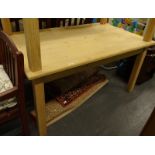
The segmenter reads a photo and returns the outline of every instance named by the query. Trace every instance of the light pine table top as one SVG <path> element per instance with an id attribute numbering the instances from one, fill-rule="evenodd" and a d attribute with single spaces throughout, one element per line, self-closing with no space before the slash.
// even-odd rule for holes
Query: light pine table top
<path id="1" fill-rule="evenodd" d="M 42 61 L 42 70 L 33 72 L 29 69 L 26 49 L 26 45 L 25 40 L 24 33 L 16 33 L 10 36 L 13 40 L 19 51 L 20 51 L 24 54 L 25 68 L 25 72 L 29 80 L 33 80 L 39 78 L 57 73 L 80 66 L 95 62 L 123 54 L 127 54 L 135 50 L 141 49 L 153 45 L 155 45 L 155 41 L 147 42 L 143 41 L 143 37 L 126 31 L 122 29 L 112 26 L 108 24 L 103 25 L 98 23 L 96 24 L 90 24 L 82 26 L 76 26 L 68 28 L 53 28 L 44 30 L 40 32 L 41 57 Z"/>

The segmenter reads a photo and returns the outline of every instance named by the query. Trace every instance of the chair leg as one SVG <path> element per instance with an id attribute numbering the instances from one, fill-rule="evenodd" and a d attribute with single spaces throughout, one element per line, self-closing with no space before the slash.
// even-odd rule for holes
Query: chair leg
<path id="1" fill-rule="evenodd" d="M 19 113 L 21 123 L 22 129 L 22 135 L 26 135 L 25 136 L 30 134 L 28 123 L 28 113 L 26 111 L 25 103 L 24 94 L 22 93 L 20 93 L 18 97 L 16 98 L 18 98 L 17 101 L 18 101 Z"/>
<path id="2" fill-rule="evenodd" d="M 20 31 L 19 20 L 20 19 L 15 19 L 16 30 L 17 32 Z"/>

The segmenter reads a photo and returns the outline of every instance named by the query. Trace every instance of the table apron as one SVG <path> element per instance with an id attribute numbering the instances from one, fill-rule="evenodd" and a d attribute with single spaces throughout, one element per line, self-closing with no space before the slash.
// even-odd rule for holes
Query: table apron
<path id="1" fill-rule="evenodd" d="M 65 77 L 71 75 L 75 73 L 77 73 L 81 71 L 85 70 L 91 67 L 100 66 L 98 65 L 106 64 L 116 61 L 129 57 L 136 55 L 144 51 L 144 49 L 139 49 L 141 50 L 135 50 L 137 51 L 130 52 L 123 54 L 122 54 L 112 57 L 101 60 L 95 62 L 80 66 L 70 69 L 63 71 L 53 74 L 39 78 L 34 81 L 42 82 L 46 83 L 49 82 Z"/>

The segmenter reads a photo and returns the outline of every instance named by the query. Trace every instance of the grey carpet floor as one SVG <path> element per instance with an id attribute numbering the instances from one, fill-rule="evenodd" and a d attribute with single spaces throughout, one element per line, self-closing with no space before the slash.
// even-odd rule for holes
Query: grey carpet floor
<path id="1" fill-rule="evenodd" d="M 155 77 L 141 85 L 136 87 L 132 93 L 128 93 L 126 89 L 127 88 L 127 84 L 117 77 L 113 71 L 106 71 L 105 73 L 109 79 L 109 83 L 99 91 L 84 104 L 73 112 L 57 122 L 49 127 L 48 128 L 48 135 L 55 136 L 89 136 L 87 135 L 93 136 L 97 135 L 98 136 L 134 136 L 139 135 L 148 118 L 153 110 L 155 103 L 155 98 L 154 100 L 155 92 Z M 15 130 L 19 130 L 18 123 L 14 123 L 14 130 L 2 134 L 5 135 L 15 135 L 17 131 Z M 31 135 L 37 135 L 37 130 L 35 126 L 31 125 Z"/>

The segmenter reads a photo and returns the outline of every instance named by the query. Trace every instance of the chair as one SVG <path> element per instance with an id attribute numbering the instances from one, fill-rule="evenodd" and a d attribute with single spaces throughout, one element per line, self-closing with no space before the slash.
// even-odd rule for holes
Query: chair
<path id="1" fill-rule="evenodd" d="M 41 29 L 50 28 L 64 26 L 73 26 L 77 25 L 88 24 L 93 22 L 93 19 L 91 18 L 39 18 L 39 28 Z M 15 32 L 23 31 L 22 18 L 10 18 L 10 22 Z M 2 26 L 1 25 L 1 21 L 0 24 L 0 30 Z"/>
<path id="2" fill-rule="evenodd" d="M 91 18 L 56 18 L 56 27 L 65 26 L 72 26 L 86 24 L 92 23 L 93 19 Z"/>
<path id="3" fill-rule="evenodd" d="M 20 31 L 20 20 L 23 18 L 10 18 L 10 22 L 13 23 L 14 21 L 15 25 L 15 31 Z"/>
<path id="4" fill-rule="evenodd" d="M 14 44 L 9 38 L 6 34 L 1 31 L 0 32 L 0 64 L 2 65 L 5 72 L 8 76 L 12 85 L 11 89 L 5 91 L 0 93 L 0 103 L 1 107 L 5 107 L 4 109 L 0 110 L 0 125 L 4 123 L 17 117 L 19 117 L 21 121 L 22 131 L 22 135 L 28 135 L 29 133 L 27 117 L 27 115 L 25 107 L 24 86 L 24 63 L 23 54 L 17 50 L 16 46 Z M 10 97 L 11 99 L 15 98 L 17 104 L 15 104 L 15 106 L 7 108 L 6 109 L 6 104 L 3 102 L 6 101 L 10 104 L 9 101 Z"/>

